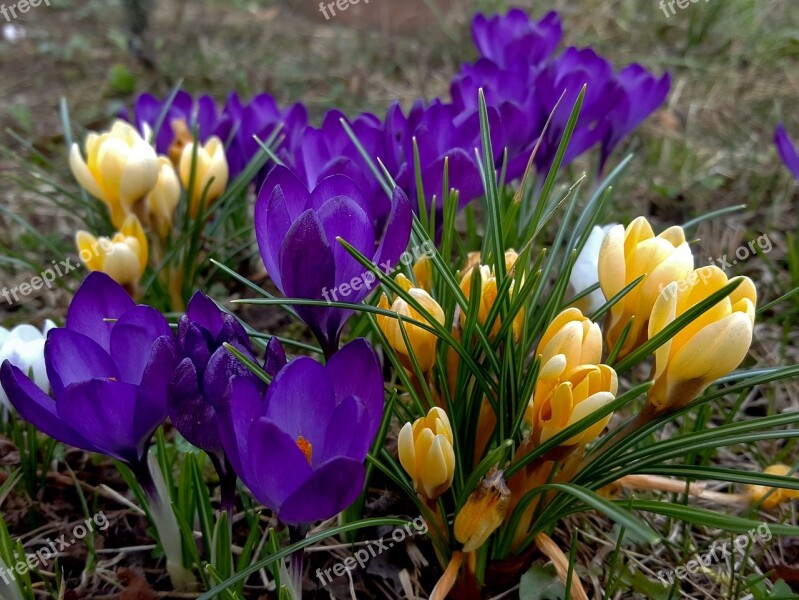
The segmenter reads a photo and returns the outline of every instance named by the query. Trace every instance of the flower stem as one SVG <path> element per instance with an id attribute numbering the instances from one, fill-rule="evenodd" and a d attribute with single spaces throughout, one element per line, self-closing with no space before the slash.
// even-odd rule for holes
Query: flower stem
<path id="1" fill-rule="evenodd" d="M 290 594 L 293 600 L 302 600 L 302 594 L 304 570 L 304 549 L 300 549 L 289 556 L 288 577 L 289 581 L 288 586 Z M 293 544 L 302 540 L 305 538 L 309 527 L 308 525 L 288 525 L 289 537 L 289 543 Z"/>
<path id="2" fill-rule="evenodd" d="M 190 590 L 195 586 L 196 580 L 192 572 L 184 567 L 181 536 L 164 478 L 159 466 L 156 456 L 151 454 L 146 461 L 133 468 L 141 487 L 148 499 L 151 517 L 166 558 L 167 568 L 173 588 L 177 590 Z"/>

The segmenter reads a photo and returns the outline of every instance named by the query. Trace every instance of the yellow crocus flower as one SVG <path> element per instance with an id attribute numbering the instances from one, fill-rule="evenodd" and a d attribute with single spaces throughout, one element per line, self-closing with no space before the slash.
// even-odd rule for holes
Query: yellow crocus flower
<path id="1" fill-rule="evenodd" d="M 555 356 L 542 366 L 533 396 L 528 407 L 525 418 L 532 430 L 531 434 L 533 442 L 537 445 L 547 441 L 567 427 L 576 423 L 614 400 L 618 391 L 618 378 L 614 369 L 604 364 L 584 364 L 568 368 L 564 354 L 560 354 Z M 595 439 L 602 431 L 609 421 L 612 415 L 608 415 L 565 442 L 562 446 L 567 447 L 586 445 Z"/>
<path id="2" fill-rule="evenodd" d="M 495 271 L 487 265 L 481 265 L 478 254 L 478 262 L 469 267 L 461 278 L 460 287 L 468 301 L 471 296 L 472 276 L 475 271 L 480 272 L 481 292 L 477 321 L 484 326 L 487 321 L 492 308 L 497 299 L 498 289 Z M 512 326 L 515 341 L 520 340 L 524 321 L 524 312 L 522 308 L 515 317 Z M 513 276 L 512 270 L 518 258 L 517 253 L 513 250 L 508 250 L 505 254 L 505 269 L 508 276 Z M 488 336 L 492 338 L 496 336 L 501 326 L 501 319 L 498 315 Z M 512 298 L 517 282 L 515 278 L 510 287 L 510 297 Z M 466 321 L 466 311 L 461 311 L 460 318 L 462 327 Z M 470 264 L 474 263 L 474 256 L 470 255 L 469 260 Z"/>
<path id="3" fill-rule="evenodd" d="M 416 286 L 430 293 L 433 291 L 432 286 L 433 273 L 432 262 L 429 256 L 425 254 L 415 261 L 413 268 L 413 271 L 416 282 Z"/>
<path id="4" fill-rule="evenodd" d="M 566 427 L 580 420 L 614 399 L 619 388 L 615 371 L 610 367 L 600 363 L 602 355 L 602 336 L 599 326 L 583 315 L 579 309 L 571 307 L 561 312 L 547 328 L 539 342 L 536 353 L 541 365 L 532 397 L 526 413 L 526 420 L 532 431 L 533 443 L 538 444 L 546 441 Z M 584 445 L 593 440 L 604 428 L 610 419 L 609 415 L 569 441 L 564 446 Z"/>
<path id="5" fill-rule="evenodd" d="M 478 549 L 503 522 L 510 507 L 511 493 L 505 482 L 503 472 L 493 469 L 481 482 L 458 513 L 454 522 L 454 533 L 457 540 L 464 545 L 462 550 L 467 553 Z"/>
<path id="6" fill-rule="evenodd" d="M 405 322 L 401 325 L 399 319 L 383 315 L 377 315 L 377 323 L 385 335 L 389 344 L 394 351 L 405 368 L 412 369 L 412 362 L 410 356 L 412 350 L 423 373 L 428 373 L 433 367 L 435 363 L 438 338 L 436 334 L 413 324 Z M 404 275 L 400 274 L 396 277 L 396 282 L 412 297 L 439 323 L 443 325 L 445 321 L 445 316 L 441 307 L 430 295 L 426 290 L 415 287 Z M 402 316 L 421 322 L 428 322 L 419 313 L 404 300 L 398 296 L 389 307 L 387 295 L 383 294 L 378 304 L 379 308 L 389 310 Z M 401 329 L 403 325 L 412 348 L 407 348 Z"/>
<path id="7" fill-rule="evenodd" d="M 197 218 L 204 197 L 204 210 L 208 208 L 213 202 L 221 196 L 227 186 L 229 173 L 224 146 L 220 139 L 212 135 L 205 143 L 198 146 L 196 153 L 196 165 L 194 169 L 194 185 L 191 198 L 189 200 L 189 213 L 192 219 Z M 182 152 L 179 165 L 179 173 L 182 184 L 188 190 L 190 182 L 194 152 L 194 141 L 185 145 Z"/>
<path id="8" fill-rule="evenodd" d="M 76 236 L 76 241 L 81 261 L 85 263 L 89 270 L 105 272 L 131 293 L 135 289 L 146 267 L 148 260 L 148 243 L 142 227 L 137 217 L 131 214 L 127 217 L 119 231 L 112 238 L 102 237 L 98 238 L 85 231 L 77 231 Z"/>
<path id="9" fill-rule="evenodd" d="M 127 216 L 133 211 L 135 206 L 149 193 L 158 179 L 159 169 L 157 156 L 154 149 L 141 137 L 136 129 L 124 121 L 116 121 L 108 132 L 98 134 L 93 132 L 88 135 L 85 142 L 86 159 L 84 159 L 77 144 L 73 144 L 69 157 L 70 167 L 75 178 L 91 195 L 99 199 L 107 205 L 110 211 L 112 224 L 117 228 L 121 228 Z"/>
<path id="10" fill-rule="evenodd" d="M 542 364 L 546 364 L 553 356 L 560 354 L 565 355 L 567 364 L 571 366 L 582 364 L 595 364 L 600 362 L 602 357 L 602 335 L 599 325 L 584 316 L 579 309 L 573 307 L 563 310 L 550 324 L 539 342 L 536 354 L 541 357 Z"/>
<path id="11" fill-rule="evenodd" d="M 633 320 L 630 330 L 618 356 L 626 356 L 646 339 L 647 323 L 653 306 L 661 290 L 671 283 L 688 275 L 694 269 L 694 260 L 682 228 L 677 226 L 667 229 L 656 237 L 646 217 L 638 217 L 625 228 L 620 225 L 611 228 L 604 239 L 599 254 L 598 271 L 600 286 L 605 297 L 610 300 L 628 285 L 643 275 L 644 279 L 611 308 L 606 325 L 606 341 L 610 349 L 614 347 L 628 323 Z"/>
<path id="12" fill-rule="evenodd" d="M 181 189 L 179 180 L 170 159 L 160 155 L 159 160 L 159 175 L 156 183 L 147 198 L 147 203 L 151 229 L 162 239 L 167 238 L 172 228 L 175 210 L 179 202 Z"/>
<path id="13" fill-rule="evenodd" d="M 757 293 L 753 283 L 747 276 L 729 280 L 722 270 L 714 265 L 695 270 L 683 280 L 669 284 L 659 296 L 652 310 L 648 330 L 649 338 L 653 337 L 688 310 L 724 287 L 731 281 L 741 280 L 740 284 L 732 293 L 691 323 L 670 340 L 655 351 L 655 363 L 654 384 L 649 392 L 649 402 L 659 411 L 677 408 L 692 401 L 713 382 L 737 368 L 746 356 L 752 341 Z"/>
<path id="14" fill-rule="evenodd" d="M 413 424 L 407 422 L 401 430 L 398 439 L 398 450 L 400 463 L 411 478 L 417 493 L 429 500 L 433 500 L 448 490 L 452 483 L 455 469 L 454 438 L 448 417 L 441 408 L 433 407 L 426 416 L 416 420 Z"/>

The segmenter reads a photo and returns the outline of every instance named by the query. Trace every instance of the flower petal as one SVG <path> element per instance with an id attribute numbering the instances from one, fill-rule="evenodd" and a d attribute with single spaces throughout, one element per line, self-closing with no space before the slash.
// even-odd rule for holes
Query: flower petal
<path id="1" fill-rule="evenodd" d="M 110 342 L 111 334 L 114 324 L 105 319 L 118 319 L 128 310 L 134 307 L 135 303 L 127 292 L 109 276 L 100 272 L 92 272 L 86 278 L 76 293 L 69 307 L 66 322 L 66 328 L 81 333 L 97 342 L 105 350 L 110 352 Z"/>
<path id="2" fill-rule="evenodd" d="M 66 387 L 74 383 L 85 381 L 96 378 L 120 379 L 120 373 L 115 363 L 109 354 L 105 351 L 92 339 L 73 330 L 60 328 L 51 332 L 44 349 L 45 361 L 47 367 L 48 377 L 56 398 L 60 395 Z"/>
<path id="3" fill-rule="evenodd" d="M 306 523 L 327 519 L 339 513 L 353 503 L 362 491 L 365 479 L 365 469 L 363 463 L 347 458 L 337 458 L 325 464 L 318 469 L 298 488 L 285 501 L 279 511 L 280 520 L 287 523 Z"/>
<path id="4" fill-rule="evenodd" d="M 64 423 L 56 409 L 56 401 L 41 390 L 17 367 L 6 361 L 0 367 L 0 383 L 19 415 L 47 435 L 61 442 L 90 452 L 100 452 L 94 443 Z"/>
<path id="5" fill-rule="evenodd" d="M 84 438 L 89 440 L 103 453 L 127 463 L 135 462 L 142 457 L 145 445 L 152 432 L 135 432 L 134 421 L 138 388 L 134 385 L 111 380 L 94 380 L 72 384 L 59 396 L 56 408 L 62 421 Z"/>

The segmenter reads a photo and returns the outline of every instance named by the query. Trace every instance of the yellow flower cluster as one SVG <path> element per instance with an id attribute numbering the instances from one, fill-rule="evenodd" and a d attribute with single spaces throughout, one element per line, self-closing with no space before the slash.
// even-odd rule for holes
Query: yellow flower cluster
<path id="1" fill-rule="evenodd" d="M 731 279 L 718 267 L 694 268 L 694 261 L 682 227 L 673 227 L 657 235 L 642 216 L 626 227 L 612 226 L 597 252 L 599 286 L 607 300 L 617 300 L 609 310 L 604 330 L 575 307 L 566 308 L 553 319 L 540 338 L 535 353 L 539 370 L 524 417 L 529 433 L 516 450 L 514 463 L 579 421 L 605 410 L 618 397 L 619 381 L 614 367 L 604 363 L 606 351 L 617 359 L 631 354 L 681 317 L 733 282 L 737 287 L 654 351 L 652 378 L 644 420 L 662 411 L 674 410 L 697 398 L 707 387 L 739 366 L 751 346 L 758 297 L 753 282 L 744 276 Z M 581 449 L 599 437 L 613 416 L 608 413 L 533 462 L 516 469 L 506 485 L 503 470 L 491 470 L 455 515 L 453 534 L 467 554 L 480 547 L 533 487 L 542 485 L 551 476 L 563 482 L 579 468 Z M 472 443 L 456 444 L 447 414 L 440 408 L 433 408 L 426 416 L 404 426 L 399 435 L 399 459 L 419 495 L 427 501 L 435 500 L 452 485 L 456 466 L 455 447 L 475 447 L 474 465 L 480 462 L 498 422 L 492 403 L 483 398 Z M 430 373 L 437 359 L 436 334 L 406 323 L 407 348 L 397 320 L 381 314 L 377 320 L 402 365 L 408 367 L 412 349 L 423 372 Z M 477 307 L 477 322 L 487 328 L 489 315 L 498 298 L 496 273 L 473 252 L 458 284 L 466 298 L 479 288 L 480 301 L 468 304 Z M 396 282 L 440 324 L 445 325 L 444 312 L 431 296 L 434 274 L 429 260 L 414 265 L 415 286 L 401 274 Z M 764 507 L 772 507 L 789 498 L 799 497 L 799 492 L 754 486 L 747 492 L 754 502 L 765 497 Z M 384 294 L 378 306 L 418 321 L 425 321 L 399 297 L 391 304 Z M 527 534 L 537 500 L 527 505 L 514 533 L 514 543 Z M 510 295 L 524 283 L 513 270 L 518 257 L 513 250 L 504 255 L 506 271 L 511 279 Z M 454 318 L 453 338 L 459 339 L 468 315 L 468 308 Z M 525 317 L 521 311 L 513 321 L 514 339 L 520 341 Z M 498 335 L 501 324 L 498 317 L 486 332 L 491 341 Z M 449 354 L 443 379 L 455 386 Z M 790 469 L 780 464 L 766 471 L 786 475 Z M 479 275 L 479 287 L 472 282 Z"/>
<path id="2" fill-rule="evenodd" d="M 132 125 L 120 120 L 115 122 L 107 132 L 90 133 L 85 140 L 85 159 L 77 143 L 72 145 L 69 157 L 71 171 L 81 186 L 107 206 L 112 224 L 118 230 L 111 239 L 110 252 L 96 252 L 95 236 L 83 231 L 78 232 L 76 241 L 83 260 L 89 269 L 104 271 L 126 287 L 135 288 L 148 261 L 148 242 L 142 227 L 143 222 L 161 241 L 169 237 L 182 188 L 189 188 L 194 163 L 193 193 L 188 200 L 188 215 L 196 219 L 203 203 L 208 206 L 224 192 L 228 181 L 228 167 L 222 142 L 214 136 L 195 150 L 193 139 L 184 144 L 177 158 L 177 173 L 172 158 L 158 155 L 145 138 L 150 138 L 150 130 L 145 130 L 143 138 Z M 177 134 L 186 129 L 185 123 L 175 121 L 172 125 Z M 85 252 L 91 248 L 91 259 L 84 260 Z"/>

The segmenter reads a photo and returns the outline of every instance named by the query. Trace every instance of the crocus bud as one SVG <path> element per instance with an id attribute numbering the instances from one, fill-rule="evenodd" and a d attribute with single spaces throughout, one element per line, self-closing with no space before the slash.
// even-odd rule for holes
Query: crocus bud
<path id="1" fill-rule="evenodd" d="M 737 368 L 746 356 L 752 341 L 757 293 L 754 284 L 749 278 L 741 277 L 730 281 L 741 280 L 740 284 L 732 293 L 696 319 L 670 340 L 655 351 L 654 385 L 649 389 L 649 401 L 658 412 L 678 408 L 692 401 L 713 382 Z M 729 284 L 726 273 L 714 266 L 707 266 L 693 272 L 683 280 L 669 284 L 660 295 L 652 310 L 648 330 L 651 339 L 688 310 Z"/>
<path id="2" fill-rule="evenodd" d="M 478 262 L 466 271 L 461 280 L 460 285 L 462 291 L 468 300 L 471 294 L 472 276 L 475 271 L 479 271 L 481 279 L 481 295 L 477 319 L 481 325 L 485 325 L 492 308 L 497 299 L 498 288 L 495 271 L 487 265 L 483 265 Z M 515 341 L 520 339 L 524 322 L 524 311 L 520 310 L 514 319 L 512 327 Z M 517 253 L 509 249 L 505 254 L 505 268 L 507 276 L 512 276 L 511 271 L 518 257 Z M 498 315 L 488 336 L 492 338 L 498 333 L 501 326 L 501 319 Z M 509 289 L 511 299 L 517 282 L 515 278 Z M 466 323 L 466 311 L 461 311 L 461 325 Z M 472 256 L 469 261 L 472 262 Z"/>
<path id="3" fill-rule="evenodd" d="M 425 254 L 420 257 L 414 264 L 413 271 L 416 282 L 416 286 L 432 294 L 432 281 L 433 275 L 432 262 L 429 256 Z"/>
<path id="4" fill-rule="evenodd" d="M 180 183 L 171 161 L 162 155 L 159 159 L 159 173 L 158 180 L 148 196 L 147 200 L 150 223 L 152 229 L 161 239 L 165 239 L 169 235 L 173 222 L 174 213 L 180 198 Z"/>
<path id="5" fill-rule="evenodd" d="M 773 509 L 787 500 L 799 498 L 799 491 L 779 488 L 775 488 L 761 485 L 747 485 L 746 492 L 751 504 L 760 503 L 760 506 L 766 509 Z M 787 476 L 791 474 L 792 470 L 790 466 L 783 464 L 776 464 L 768 467 L 764 470 L 765 474 L 770 475 Z"/>
<path id="6" fill-rule="evenodd" d="M 569 284 L 572 296 L 578 295 L 599 282 L 598 267 L 600 249 L 606 235 L 616 224 L 601 226 L 595 226 L 588 238 L 585 245 L 577 258 L 570 275 Z M 578 308 L 584 313 L 591 314 L 598 310 L 606 301 L 601 289 L 597 289 L 578 300 L 573 305 Z"/>
<path id="7" fill-rule="evenodd" d="M 433 500 L 448 490 L 453 481 L 455 468 L 455 456 L 453 448 L 453 435 L 449 420 L 445 412 L 441 408 L 433 407 L 426 416 L 416 420 L 413 424 L 406 423 L 401 430 L 398 439 L 398 451 L 401 464 L 413 481 L 415 490 L 426 499 Z"/>
<path id="8" fill-rule="evenodd" d="M 463 551 L 468 553 L 478 549 L 502 523 L 510 507 L 510 501 L 511 493 L 504 480 L 504 472 L 494 469 L 481 482 L 458 513 L 454 523 L 454 533 L 456 538 L 463 546 Z"/>
<path id="9" fill-rule="evenodd" d="M 135 205 L 147 195 L 156 183 L 159 172 L 158 160 L 154 149 L 141 137 L 136 129 L 129 124 L 122 121 L 116 121 L 110 131 L 100 134 L 90 132 L 85 141 L 86 157 L 85 161 L 77 144 L 73 144 L 69 156 L 70 167 L 79 184 L 93 196 L 104 202 L 109 207 L 112 223 L 116 228 L 121 228 L 128 214 L 132 212 Z"/>
<path id="10" fill-rule="evenodd" d="M 602 353 L 602 334 L 598 324 L 594 323 L 582 314 L 578 308 L 568 308 L 560 313 L 552 322 L 545 331 L 539 343 L 536 354 L 540 356 L 542 365 L 546 363 L 556 355 L 561 354 L 566 357 L 566 364 L 573 367 L 582 364 L 596 364 L 601 361 Z"/>
<path id="11" fill-rule="evenodd" d="M 610 300 L 625 287 L 643 275 L 644 279 L 611 308 L 606 325 L 606 341 L 609 348 L 613 348 L 629 322 L 634 321 L 618 356 L 623 357 L 646 340 L 647 325 L 651 311 L 661 290 L 671 283 L 688 275 L 694 268 L 693 256 L 681 227 L 675 226 L 655 236 L 651 226 L 644 217 L 638 217 L 625 229 L 620 225 L 613 227 L 605 237 L 600 250 L 598 268 L 600 286 L 605 297 Z"/>
<path id="12" fill-rule="evenodd" d="M 110 239 L 106 237 L 96 238 L 86 231 L 78 231 L 76 235 L 76 241 L 81 261 L 85 263 L 88 269 L 92 271 L 101 271 L 107 274 L 130 292 L 134 290 L 146 268 L 148 260 L 148 243 L 142 227 L 136 216 L 131 214 L 125 220 L 120 230 Z"/>
<path id="13" fill-rule="evenodd" d="M 377 315 L 377 322 L 400 361 L 407 369 L 412 370 L 411 349 L 415 355 L 420 368 L 423 373 L 429 372 L 435 364 L 436 352 L 438 337 L 433 333 L 413 324 L 405 322 L 400 325 L 399 319 L 381 315 Z M 425 290 L 413 287 L 412 283 L 403 275 L 399 274 L 396 278 L 396 282 L 416 300 L 439 323 L 443 325 L 445 318 L 442 308 Z M 378 307 L 421 322 L 428 322 L 413 308 L 401 298 L 397 297 L 389 308 L 387 296 L 383 294 L 380 299 Z M 401 326 L 404 326 L 411 348 L 408 348 L 402 335 Z"/>
<path id="14" fill-rule="evenodd" d="M 227 185 L 229 172 L 223 144 L 217 136 L 211 136 L 205 144 L 198 147 L 196 153 L 196 165 L 194 169 L 194 184 L 192 196 L 189 200 L 189 213 L 192 218 L 197 218 L 204 197 L 203 209 L 207 208 L 214 201 L 221 196 Z M 189 189 L 194 153 L 194 141 L 184 146 L 179 165 L 180 179 L 185 189 Z"/>

